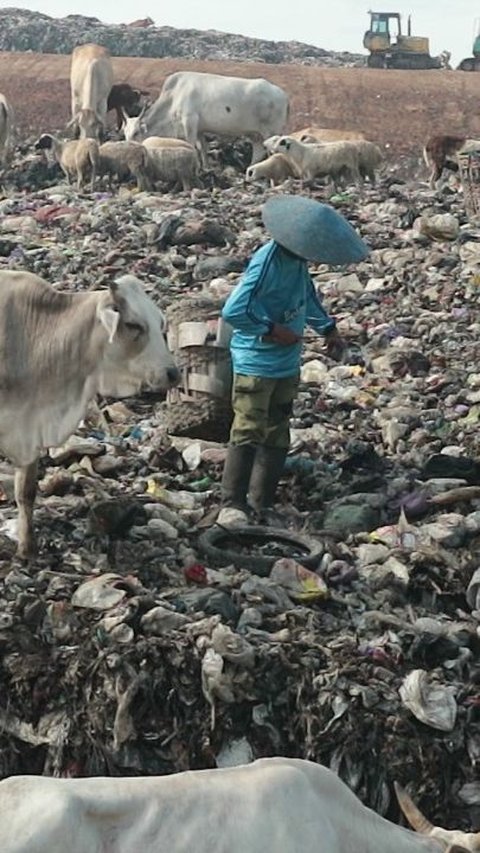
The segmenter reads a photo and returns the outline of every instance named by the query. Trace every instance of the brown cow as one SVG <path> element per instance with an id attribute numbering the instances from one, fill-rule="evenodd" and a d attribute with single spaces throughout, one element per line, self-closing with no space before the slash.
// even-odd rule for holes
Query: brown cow
<path id="1" fill-rule="evenodd" d="M 121 130 L 124 117 L 122 110 L 130 117 L 138 116 L 145 104 L 141 100 L 148 96 L 150 92 L 135 88 L 127 83 L 120 83 L 112 85 L 107 103 L 107 112 L 115 109 L 117 120 L 117 129 Z"/>
<path id="2" fill-rule="evenodd" d="M 463 152 L 480 149 L 480 140 L 471 139 L 464 136 L 442 135 L 434 135 L 429 138 L 426 143 L 423 150 L 423 155 L 427 166 L 431 169 L 431 173 L 429 183 L 431 189 L 435 189 L 436 182 L 440 179 L 444 168 L 449 168 L 454 170 L 458 170 L 458 165 L 455 160 L 457 154 Z"/>

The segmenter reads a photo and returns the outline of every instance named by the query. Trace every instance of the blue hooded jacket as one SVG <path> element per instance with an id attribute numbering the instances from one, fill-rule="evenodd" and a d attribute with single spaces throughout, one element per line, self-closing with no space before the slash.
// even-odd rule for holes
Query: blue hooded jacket
<path id="1" fill-rule="evenodd" d="M 263 336 L 268 334 L 271 324 L 276 323 L 286 326 L 299 335 L 303 335 L 305 326 L 309 325 L 320 334 L 325 334 L 335 328 L 335 322 L 324 310 L 316 294 L 313 283 L 308 272 L 307 262 L 285 250 L 272 239 L 254 253 L 242 278 L 224 305 L 221 317 L 234 328 L 230 346 L 234 372 L 241 375 L 252 375 L 269 378 L 284 378 L 298 375 L 300 371 L 302 343 L 287 346 L 263 340 Z"/>

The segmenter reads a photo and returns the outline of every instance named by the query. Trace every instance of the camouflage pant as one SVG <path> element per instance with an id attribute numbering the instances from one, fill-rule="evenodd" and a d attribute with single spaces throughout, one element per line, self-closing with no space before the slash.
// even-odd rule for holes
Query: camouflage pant
<path id="1" fill-rule="evenodd" d="M 290 443 L 289 421 L 299 382 L 299 376 L 277 379 L 235 374 L 232 393 L 232 403 L 234 418 L 230 434 L 230 443 L 234 445 L 250 444 L 281 448 L 288 448 Z"/>

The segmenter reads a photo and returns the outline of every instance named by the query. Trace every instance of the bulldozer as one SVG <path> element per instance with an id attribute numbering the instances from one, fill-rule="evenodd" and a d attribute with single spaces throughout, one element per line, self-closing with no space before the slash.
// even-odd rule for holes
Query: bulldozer
<path id="1" fill-rule="evenodd" d="M 457 67 L 457 70 L 466 71 L 480 71 L 480 19 L 476 18 L 474 24 L 474 36 L 472 52 L 473 56 L 463 59 Z"/>
<path id="2" fill-rule="evenodd" d="M 364 36 L 363 45 L 370 53 L 367 60 L 367 65 L 372 68 L 386 68 L 420 70 L 435 69 L 445 67 L 441 57 L 431 57 L 429 51 L 429 40 L 425 37 L 416 37 L 411 35 L 411 15 L 408 16 L 406 35 L 402 33 L 401 16 L 398 12 L 376 12 L 370 11 L 370 26 Z"/>

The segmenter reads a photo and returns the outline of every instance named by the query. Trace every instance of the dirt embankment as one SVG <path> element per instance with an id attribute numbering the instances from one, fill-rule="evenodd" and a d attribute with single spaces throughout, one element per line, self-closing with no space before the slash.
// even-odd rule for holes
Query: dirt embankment
<path id="1" fill-rule="evenodd" d="M 480 75 L 449 71 L 432 71 L 416 72 L 354 68 L 331 68 L 255 63 L 186 61 L 175 59 L 156 59 L 124 57 L 113 59 L 117 81 L 127 81 L 148 89 L 156 96 L 160 90 L 165 76 L 174 71 L 187 69 L 250 77 L 262 76 L 282 86 L 291 98 L 290 130 L 315 123 L 327 127 L 359 129 L 381 145 L 387 145 L 393 156 L 420 156 L 424 139 L 433 132 L 442 132 L 480 136 L 480 115 L 478 111 Z M 70 57 L 62 55 L 0 52 L 0 88 L 15 105 L 20 136 L 62 128 L 70 116 L 69 72 Z"/>

